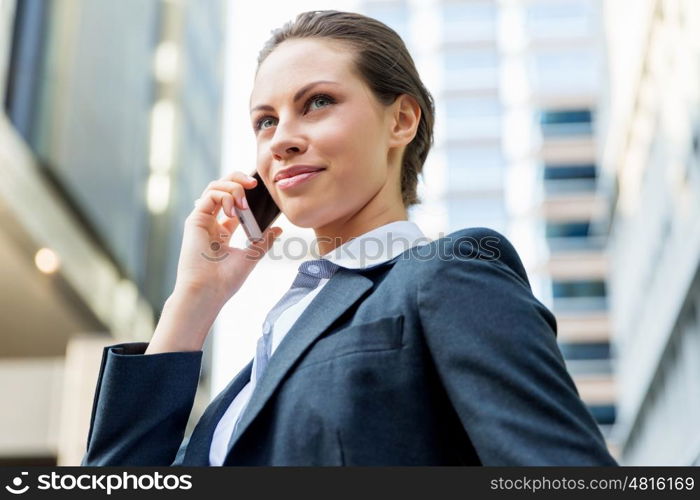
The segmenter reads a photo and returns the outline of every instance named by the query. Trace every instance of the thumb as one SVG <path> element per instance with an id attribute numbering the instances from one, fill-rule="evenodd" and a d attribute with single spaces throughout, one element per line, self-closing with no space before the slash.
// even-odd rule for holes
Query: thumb
<path id="1" fill-rule="evenodd" d="M 262 258 L 269 250 L 274 242 L 282 233 L 282 227 L 269 227 L 262 235 L 262 239 L 254 242 L 249 240 L 249 242 L 245 250 L 246 258 L 256 262 Z"/>

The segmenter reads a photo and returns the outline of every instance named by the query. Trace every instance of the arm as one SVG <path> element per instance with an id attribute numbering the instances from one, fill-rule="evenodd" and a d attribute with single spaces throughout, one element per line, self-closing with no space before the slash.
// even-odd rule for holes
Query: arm
<path id="1" fill-rule="evenodd" d="M 261 241 L 251 242 L 244 248 L 230 247 L 227 242 L 240 223 L 233 213 L 234 203 L 242 209 L 245 189 L 251 189 L 258 181 L 242 172 L 236 171 L 210 183 L 195 204 L 195 208 L 186 219 L 174 292 L 165 303 L 162 314 L 150 343 L 128 343 L 105 348 L 94 401 L 86 454 L 82 465 L 181 465 L 187 443 L 182 440 L 194 399 L 201 365 L 202 346 L 220 309 L 241 286 L 281 232 L 279 227 L 267 228 Z M 213 239 L 224 243 L 221 249 L 229 258 L 213 261 L 206 257 Z M 218 216 L 222 208 L 228 217 L 224 223 L 219 223 Z"/>
<path id="2" fill-rule="evenodd" d="M 128 343 L 107 347 L 104 351 L 94 400 L 86 454 L 81 465 L 168 465 L 181 462 L 183 449 L 178 454 L 178 446 L 182 440 L 197 389 L 202 357 L 202 346 L 220 307 L 220 302 L 206 294 L 187 291 L 176 291 L 165 303 L 162 314 L 150 343 Z"/>
<path id="3" fill-rule="evenodd" d="M 177 352 L 143 355 L 149 343 L 128 343 L 105 347 L 94 401 L 86 454 L 80 464 L 88 466 L 143 465 L 154 466 L 172 464 L 182 440 L 195 397 L 201 364 L 202 351 L 192 352 Z"/>
<path id="4" fill-rule="evenodd" d="M 421 271 L 417 300 L 426 341 L 445 389 L 483 464 L 490 465 L 616 465 L 592 416 L 582 401 L 566 368 L 556 341 L 556 323 L 552 314 L 532 295 L 525 272 L 515 251 L 505 237 L 491 230 L 471 229 L 453 233 L 457 238 L 450 240 L 442 258 L 431 260 Z"/>

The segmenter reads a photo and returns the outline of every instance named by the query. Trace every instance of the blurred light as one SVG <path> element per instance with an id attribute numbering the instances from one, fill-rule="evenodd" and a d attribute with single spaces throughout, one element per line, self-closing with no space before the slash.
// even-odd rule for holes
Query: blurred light
<path id="1" fill-rule="evenodd" d="M 176 80 L 179 67 L 179 57 L 180 53 L 178 47 L 175 42 L 170 41 L 166 41 L 159 44 L 156 50 L 155 57 L 155 76 L 158 81 L 164 83 L 171 83 Z"/>
<path id="2" fill-rule="evenodd" d="M 36 252 L 34 259 L 36 267 L 43 273 L 47 274 L 51 274 L 57 271 L 60 265 L 60 260 L 57 254 L 52 250 L 48 248 L 42 248 Z"/>
<path id="3" fill-rule="evenodd" d="M 171 100 L 166 99 L 162 99 L 155 104 L 152 111 L 151 118 L 150 155 L 150 167 L 153 172 L 164 173 L 170 170 L 173 164 L 174 144 L 175 106 Z"/>
<path id="4" fill-rule="evenodd" d="M 170 183 L 170 177 L 166 174 L 154 172 L 149 176 L 147 187 L 147 204 L 150 211 L 155 214 L 163 213 L 166 209 L 169 203 Z"/>

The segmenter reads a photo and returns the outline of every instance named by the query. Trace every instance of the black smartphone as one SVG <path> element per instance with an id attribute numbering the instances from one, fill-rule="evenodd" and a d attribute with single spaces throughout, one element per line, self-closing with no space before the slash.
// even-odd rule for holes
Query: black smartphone
<path id="1" fill-rule="evenodd" d="M 281 212 L 256 170 L 249 174 L 257 180 L 256 185 L 251 189 L 245 189 L 245 195 L 248 202 L 249 209 L 243 210 L 234 205 L 235 212 L 250 241 L 258 241 L 262 239 L 262 234 L 277 218 Z"/>

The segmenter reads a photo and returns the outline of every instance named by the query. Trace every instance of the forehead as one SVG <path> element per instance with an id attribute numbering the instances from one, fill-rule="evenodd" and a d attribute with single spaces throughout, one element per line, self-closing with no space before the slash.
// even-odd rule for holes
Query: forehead
<path id="1" fill-rule="evenodd" d="M 334 40 L 302 39 L 286 40 L 275 48 L 261 64 L 255 79 L 250 101 L 251 106 L 266 103 L 278 96 L 292 94 L 302 86 L 313 81 L 322 80 L 329 80 L 338 82 L 344 85 L 362 85 L 361 81 L 353 70 L 353 56 L 351 51 L 346 45 Z"/>

